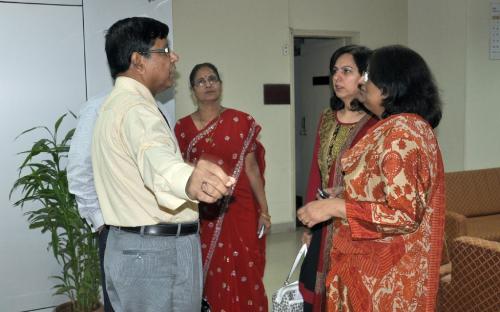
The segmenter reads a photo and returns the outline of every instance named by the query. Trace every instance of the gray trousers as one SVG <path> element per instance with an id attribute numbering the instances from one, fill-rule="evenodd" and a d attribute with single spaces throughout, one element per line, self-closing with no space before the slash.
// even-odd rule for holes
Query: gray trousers
<path id="1" fill-rule="evenodd" d="M 113 308 L 116 312 L 171 312 L 189 312 L 200 311 L 201 307 L 202 285 L 202 264 L 199 234 L 195 234 L 177 237 L 173 236 L 153 236 L 131 233 L 111 227 L 109 233 L 104 261 L 107 291 Z"/>

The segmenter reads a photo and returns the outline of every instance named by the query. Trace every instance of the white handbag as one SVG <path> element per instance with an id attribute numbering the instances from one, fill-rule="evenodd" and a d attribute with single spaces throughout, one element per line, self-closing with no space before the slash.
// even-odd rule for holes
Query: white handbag
<path id="1" fill-rule="evenodd" d="M 289 280 L 297 267 L 301 259 L 306 255 L 307 251 L 307 245 L 303 244 L 298 253 L 293 264 L 289 274 L 285 281 L 283 286 L 274 293 L 272 297 L 272 311 L 275 312 L 303 312 L 303 299 L 299 291 L 298 281 L 290 282 Z"/>

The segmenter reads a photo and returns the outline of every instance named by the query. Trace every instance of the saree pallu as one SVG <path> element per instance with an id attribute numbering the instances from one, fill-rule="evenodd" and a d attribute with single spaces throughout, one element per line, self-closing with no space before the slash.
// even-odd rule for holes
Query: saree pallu
<path id="1" fill-rule="evenodd" d="M 376 119 L 366 116 L 356 123 L 342 123 L 336 118 L 337 112 L 327 108 L 322 113 L 318 127 L 308 184 L 306 203 L 315 200 L 317 188 L 339 187 L 343 186 L 342 176 L 340 168 L 340 157 L 349 147 L 353 145 L 376 123 Z M 314 226 L 311 230 L 312 236 L 307 255 L 302 264 L 299 280 L 299 288 L 304 300 L 304 312 L 312 311 L 317 312 L 326 310 L 325 280 L 330 264 L 330 251 L 332 244 L 333 226 L 332 219 Z"/>
<path id="2" fill-rule="evenodd" d="M 264 166 L 264 149 L 257 139 L 261 128 L 250 115 L 233 109 L 226 109 L 203 129 L 197 130 L 190 116 L 184 117 L 176 123 L 175 131 L 184 159 L 189 162 L 196 162 L 203 155 L 208 156 L 223 168 L 227 173 L 238 179 L 229 200 L 211 204 L 199 203 L 201 228 L 200 232 L 205 276 L 204 295 L 207 299 L 213 311 L 268 311 L 267 298 L 262 280 L 265 266 L 265 238 L 258 239 L 257 230 L 260 208 L 254 195 L 244 168 L 244 160 L 248 153 L 254 152 L 263 178 Z"/>

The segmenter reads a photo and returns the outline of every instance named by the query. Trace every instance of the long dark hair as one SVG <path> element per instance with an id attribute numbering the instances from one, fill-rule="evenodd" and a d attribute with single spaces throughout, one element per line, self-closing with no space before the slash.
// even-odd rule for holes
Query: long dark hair
<path id="1" fill-rule="evenodd" d="M 423 118 L 434 128 L 438 126 L 442 116 L 441 105 L 441 101 L 437 85 L 429 68 L 424 59 L 416 52 L 404 46 L 398 45 L 393 45 L 376 49 L 373 53 L 369 61 L 369 78 L 371 82 L 377 86 L 385 97 L 382 102 L 384 111 L 381 117 L 385 118 L 391 115 L 402 113 L 412 113 L 420 115 Z"/>
<path id="2" fill-rule="evenodd" d="M 351 54 L 360 74 L 366 71 L 367 67 L 368 59 L 372 52 L 369 48 L 363 46 L 357 45 L 348 45 L 340 48 L 335 51 L 331 57 L 330 62 L 330 86 L 332 86 L 333 72 L 333 68 L 338 58 L 344 54 Z M 341 99 L 337 97 L 334 91 L 332 91 L 332 96 L 330 100 L 330 107 L 335 111 L 343 109 L 345 105 Z M 351 103 L 351 110 L 355 111 L 364 110 L 363 106 L 358 100 L 354 99 Z"/>

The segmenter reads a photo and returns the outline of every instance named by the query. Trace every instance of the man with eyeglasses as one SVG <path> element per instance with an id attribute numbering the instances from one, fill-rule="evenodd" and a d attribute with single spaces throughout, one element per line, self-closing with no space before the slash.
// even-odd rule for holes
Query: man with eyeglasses
<path id="1" fill-rule="evenodd" d="M 200 311 L 202 284 L 201 253 L 198 230 L 198 211 L 196 201 L 215 202 L 226 194 L 235 181 L 218 166 L 206 160 L 199 160 L 194 167 L 184 163 L 172 131 L 156 105 L 154 96 L 173 85 L 175 68 L 178 57 L 167 45 L 168 26 L 151 18 L 135 17 L 121 20 L 110 27 L 106 35 L 106 52 L 111 73 L 115 81 L 115 86 L 99 112 L 94 130 L 92 146 L 92 162 L 95 184 L 105 223 L 110 226 L 104 262 L 107 289 L 114 311 Z"/>

